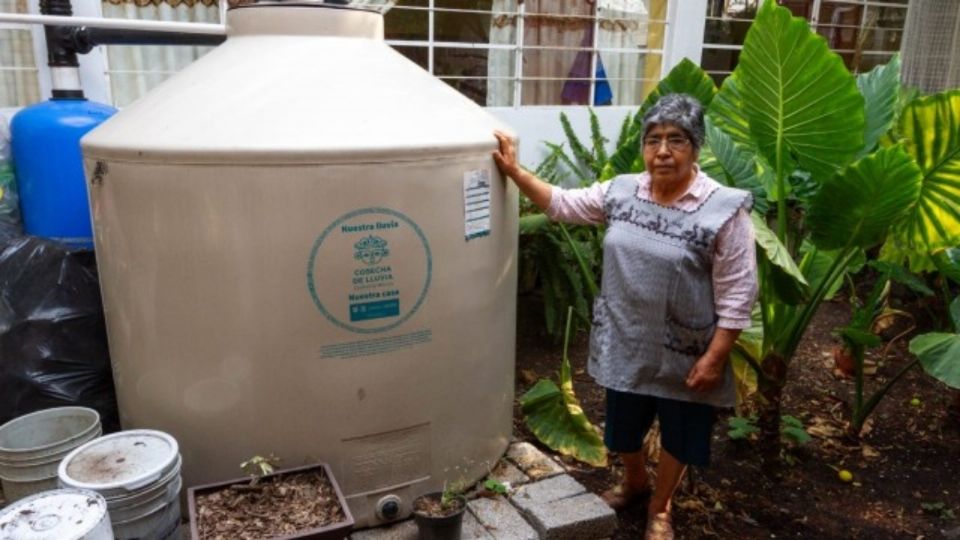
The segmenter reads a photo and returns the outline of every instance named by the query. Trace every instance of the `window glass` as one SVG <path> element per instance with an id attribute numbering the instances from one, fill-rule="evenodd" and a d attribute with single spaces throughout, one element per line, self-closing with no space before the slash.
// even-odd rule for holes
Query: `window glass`
<path id="1" fill-rule="evenodd" d="M 384 27 L 385 39 L 390 40 L 423 41 L 427 40 L 429 35 L 429 13 L 427 9 L 427 0 L 402 0 L 384 15 Z"/>
<path id="2" fill-rule="evenodd" d="M 180 46 L 107 46 L 107 71 L 113 103 L 117 107 L 126 106 L 212 49 L 212 47 Z M 102 10 L 104 18 L 113 18 L 205 23 L 220 23 L 220 12 L 218 0 L 196 0 L 192 2 L 145 2 L 126 0 L 102 0 Z"/>
<path id="3" fill-rule="evenodd" d="M 789 9 L 794 15 L 808 20 L 815 32 L 824 37 L 829 47 L 838 53 L 851 71 L 858 72 L 866 71 L 890 58 L 893 53 L 900 50 L 906 18 L 908 0 L 878 1 L 860 0 L 779 0 L 779 4 Z M 757 0 L 707 0 L 706 21 L 701 65 L 719 84 L 735 67 L 750 24 L 761 2 Z"/>
<path id="4" fill-rule="evenodd" d="M 28 25 L 4 25 L 0 30 L 0 107 L 19 107 L 32 104 L 41 100 L 38 78 L 37 60 L 34 53 L 32 31 Z M 9 13 L 28 13 L 27 0 L 0 0 L 0 12 Z"/>
<path id="5" fill-rule="evenodd" d="M 490 106 L 588 104 L 593 93 L 595 105 L 612 104 L 637 105 L 651 86 L 650 80 L 658 80 L 665 32 L 667 0 L 525 0 L 522 4 L 517 0 L 433 0 L 431 35 L 431 3 L 427 0 L 401 0 L 385 17 L 386 38 L 405 55 L 426 68 L 432 65 L 433 73 L 478 103 Z M 416 42 L 419 47 L 404 48 L 407 44 L 401 42 Z M 523 97 L 516 104 L 517 92 Z"/>

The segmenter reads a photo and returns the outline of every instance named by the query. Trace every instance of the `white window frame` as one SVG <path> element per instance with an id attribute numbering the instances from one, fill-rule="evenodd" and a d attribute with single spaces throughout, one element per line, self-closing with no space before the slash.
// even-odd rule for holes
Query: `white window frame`
<path id="1" fill-rule="evenodd" d="M 41 99 L 48 99 L 51 94 L 50 90 L 51 84 L 50 71 L 46 64 L 47 60 L 45 38 L 43 27 L 38 25 L 7 23 L 0 23 L 0 28 L 7 30 L 27 30 L 31 32 L 34 57 L 36 65 L 35 69 L 38 81 L 38 86 Z M 8 119 L 23 107 L 1 107 L 0 113 Z M 27 5 L 29 14 L 39 13 L 39 0 L 29 0 Z M 25 72 L 29 68 L 24 68 Z"/>
<path id="2" fill-rule="evenodd" d="M 112 103 L 106 76 L 106 57 L 103 47 L 97 47 L 88 54 L 78 55 L 81 83 L 86 98 L 101 103 Z M 41 101 L 52 98 L 52 85 L 51 72 L 47 62 L 47 51 L 44 27 L 38 24 L 16 24 L 0 23 L 0 27 L 14 29 L 31 30 Z M 80 17 L 101 17 L 100 0 L 94 2 L 86 1 L 72 1 L 74 15 Z M 39 0 L 27 0 L 28 14 L 40 15 Z M 22 107 L 9 107 L 0 109 L 0 113 L 9 118 Z"/>
<path id="3" fill-rule="evenodd" d="M 523 77 L 523 50 L 528 49 L 553 50 L 583 50 L 579 47 L 545 46 L 524 46 L 524 22 L 527 16 L 526 3 L 518 0 L 516 15 L 517 16 L 516 39 L 513 44 L 495 44 L 475 42 L 452 42 L 436 41 L 434 33 L 436 12 L 488 14 L 485 10 L 437 8 L 434 0 L 429 0 L 427 7 L 405 6 L 394 6 L 392 10 L 426 11 L 428 18 L 428 35 L 426 40 L 404 40 L 386 39 L 388 45 L 409 48 L 426 48 L 428 52 L 427 59 L 427 71 L 443 80 L 466 80 L 475 79 L 512 81 L 513 91 L 512 105 L 494 106 L 498 108 L 559 107 L 559 105 L 522 105 L 524 81 L 540 80 L 549 81 L 566 81 L 571 79 L 564 77 Z M 699 36 L 694 37 L 695 31 L 690 29 L 682 33 L 671 31 L 678 17 L 689 17 L 692 12 L 685 8 L 678 8 L 682 4 L 705 4 L 706 0 L 668 0 L 666 20 L 649 20 L 649 24 L 658 23 L 664 26 L 664 48 L 608 48 L 598 49 L 597 44 L 599 33 L 599 18 L 593 17 L 594 27 L 591 60 L 590 77 L 581 79 L 589 84 L 588 103 L 592 104 L 597 80 L 595 76 L 598 55 L 602 52 L 617 53 L 635 53 L 661 56 L 661 77 L 681 60 L 683 55 L 673 61 L 668 52 L 673 44 L 680 40 L 702 41 L 702 22 Z M 510 77 L 476 77 L 439 75 L 435 73 L 434 53 L 437 48 L 504 50 L 514 51 L 514 75 Z M 608 73 L 607 81 L 626 80 L 645 82 L 642 78 L 619 79 L 611 78 Z M 695 13 L 702 19 L 704 10 Z M 699 57 L 695 51 L 689 55 Z M 628 106 L 634 108 L 639 103 Z"/>
<path id="4" fill-rule="evenodd" d="M 866 23 L 868 8 L 873 7 L 889 7 L 903 9 L 906 21 L 910 10 L 917 0 L 910 0 L 907 4 L 891 2 L 885 2 L 881 0 L 830 0 L 831 3 L 837 3 L 864 6 L 859 26 L 843 25 L 826 25 L 837 28 L 855 28 L 861 31 L 875 29 L 876 27 L 866 28 Z M 708 43 L 702 40 L 705 34 L 706 14 L 706 0 L 704 0 L 703 7 L 701 11 L 704 23 L 704 29 L 701 33 L 702 50 L 728 50 L 741 51 L 744 45 L 740 44 Z M 820 24 L 819 15 L 823 0 L 814 0 L 811 9 L 811 15 L 808 21 L 812 31 L 816 32 Z M 861 56 L 874 55 L 892 56 L 899 51 L 884 51 L 860 50 Z M 857 51 L 849 49 L 834 49 L 830 49 L 839 54 L 849 54 Z M 717 74 L 730 75 L 730 71 L 709 70 L 708 73 L 712 75 Z M 734 19 L 729 20 L 745 22 L 752 22 L 751 19 Z M 901 49 L 903 42 L 901 36 Z M 904 27 L 901 32 L 905 31 Z"/>

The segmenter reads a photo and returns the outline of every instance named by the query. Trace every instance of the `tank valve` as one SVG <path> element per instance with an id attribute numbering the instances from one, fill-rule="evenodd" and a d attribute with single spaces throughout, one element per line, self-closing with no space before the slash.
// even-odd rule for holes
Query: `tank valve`
<path id="1" fill-rule="evenodd" d="M 397 519 L 400 513 L 401 504 L 401 500 L 398 496 L 391 494 L 383 497 L 376 503 L 376 514 L 379 519 L 385 521 L 391 521 Z"/>

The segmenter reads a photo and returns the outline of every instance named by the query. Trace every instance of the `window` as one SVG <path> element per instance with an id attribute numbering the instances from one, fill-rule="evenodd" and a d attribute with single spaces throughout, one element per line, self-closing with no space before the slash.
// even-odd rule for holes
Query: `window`
<path id="1" fill-rule="evenodd" d="M 903 42 L 903 82 L 929 93 L 939 92 L 960 86 L 960 3 L 956 0 L 924 0 L 912 6 L 905 31 L 908 37 Z"/>
<path id="2" fill-rule="evenodd" d="M 553 105 L 637 105 L 659 80 L 667 4 L 666 0 L 464 0 L 400 0 L 385 16 L 386 40 L 397 50 L 479 104 L 487 106 Z"/>
<path id="3" fill-rule="evenodd" d="M 794 15 L 808 20 L 814 30 L 825 38 L 829 46 L 841 56 L 849 69 L 854 72 L 863 72 L 886 62 L 900 49 L 909 0 L 779 0 L 780 4 L 792 11 Z M 736 66 L 745 36 L 760 4 L 760 0 L 708 0 L 702 61 L 701 65 L 719 84 Z"/>
<path id="4" fill-rule="evenodd" d="M 212 47 L 184 46 L 107 46 L 107 73 L 113 104 L 118 107 L 126 106 L 166 79 L 208 52 Z M 221 19 L 221 8 L 217 0 L 102 0 L 102 15 L 106 18 L 160 20 L 165 21 L 208 23 L 219 23 Z"/>
<path id="5" fill-rule="evenodd" d="M 41 100 L 38 76 L 38 67 L 34 46 L 33 32 L 30 25 L 0 24 L 0 108 L 20 107 L 35 103 Z M 28 13 L 27 0 L 0 0 L 0 12 L 11 13 Z"/>

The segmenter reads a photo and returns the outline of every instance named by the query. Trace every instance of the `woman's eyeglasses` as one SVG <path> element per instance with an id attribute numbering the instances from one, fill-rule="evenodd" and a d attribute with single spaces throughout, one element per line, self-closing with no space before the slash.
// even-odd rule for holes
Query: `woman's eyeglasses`
<path id="1" fill-rule="evenodd" d="M 690 143 L 690 141 L 687 137 L 676 135 L 664 138 L 658 137 L 648 137 L 643 140 L 643 146 L 645 150 L 657 151 L 665 141 L 668 149 L 672 151 L 680 151 L 686 149 Z"/>

